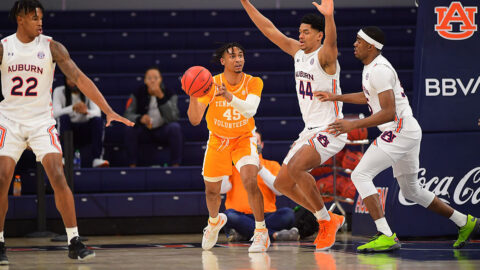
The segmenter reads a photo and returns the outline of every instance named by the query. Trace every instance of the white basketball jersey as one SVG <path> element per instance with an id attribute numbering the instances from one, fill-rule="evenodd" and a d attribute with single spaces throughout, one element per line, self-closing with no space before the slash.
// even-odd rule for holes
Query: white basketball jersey
<path id="1" fill-rule="evenodd" d="M 318 58 L 318 53 L 320 48 L 306 55 L 303 50 L 299 50 L 294 56 L 295 66 L 295 75 L 297 95 L 302 116 L 306 128 L 313 128 L 318 127 L 322 129 L 327 128 L 328 124 L 333 123 L 338 118 L 343 118 L 342 110 L 343 102 L 322 102 L 313 96 L 313 92 L 318 91 L 328 91 L 337 94 L 341 94 L 340 81 L 339 83 L 340 66 L 337 60 L 336 65 L 336 73 L 332 75 L 327 74 L 320 65 Z"/>
<path id="2" fill-rule="evenodd" d="M 0 67 L 2 92 L 4 99 L 0 103 L 0 113 L 11 120 L 17 122 L 30 126 L 43 123 L 50 121 L 54 122 L 52 110 L 52 86 L 54 75 L 55 64 L 53 61 L 50 49 L 50 44 L 51 38 L 43 35 L 38 36 L 31 42 L 27 44 L 23 43 L 13 34 L 1 40 L 3 47 L 3 58 Z"/>
<path id="3" fill-rule="evenodd" d="M 413 115 L 408 99 L 404 92 L 397 74 L 395 70 L 389 61 L 381 55 L 379 55 L 369 64 L 364 67 L 362 75 L 362 87 L 372 114 L 376 113 L 381 110 L 378 95 L 380 93 L 387 90 L 393 89 L 395 100 L 396 111 L 395 120 L 378 126 L 381 131 L 388 129 L 396 129 L 400 130 L 404 118 Z M 375 86 L 380 87 L 380 89 L 376 89 Z"/>

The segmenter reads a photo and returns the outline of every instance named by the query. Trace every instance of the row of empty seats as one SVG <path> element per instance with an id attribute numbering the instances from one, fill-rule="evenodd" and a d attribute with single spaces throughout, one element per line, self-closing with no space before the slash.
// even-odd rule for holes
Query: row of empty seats
<path id="1" fill-rule="evenodd" d="M 202 191 L 189 191 L 187 192 L 158 192 L 126 193 L 74 194 L 76 215 L 79 218 L 145 217 L 164 216 L 186 216 L 209 215 L 205 203 L 205 193 Z M 9 210 L 7 213 L 7 219 L 32 219 L 37 217 L 37 199 L 35 195 L 24 195 L 20 197 L 9 197 Z M 61 218 L 55 206 L 53 195 L 46 195 L 46 216 L 48 219 L 53 218 Z M 287 198 L 283 196 L 277 199 L 277 207 L 292 207 L 296 205 Z M 219 210 L 223 211 L 223 207 Z"/>
<path id="2" fill-rule="evenodd" d="M 89 73 L 101 73 L 105 72 L 118 73 L 125 73 L 142 72 L 147 68 L 151 66 L 158 66 L 160 70 L 168 73 L 177 72 L 183 72 L 190 67 L 195 65 L 210 66 L 214 54 L 212 50 L 164 50 L 160 51 L 139 51 L 121 52 L 117 51 L 107 52 L 71 52 L 71 56 L 80 68 Z M 278 49 L 247 49 L 245 56 L 245 71 L 283 71 L 293 68 L 293 64 L 292 57 Z M 386 47 L 383 53 L 390 61 L 396 69 L 413 69 L 413 58 L 409 57 L 413 54 L 413 47 Z M 354 56 L 352 48 L 339 49 L 339 55 L 338 59 L 342 70 L 361 70 L 363 66 Z M 218 63 L 217 69 L 221 66 Z"/>
<path id="3" fill-rule="evenodd" d="M 49 29 L 100 29 L 158 28 L 205 28 L 254 27 L 244 10 L 160 10 L 148 11 L 144 10 L 132 11 L 50 11 L 46 10 L 44 21 L 45 27 Z M 393 25 L 404 24 L 413 26 L 416 22 L 417 13 L 415 8 L 337 8 L 335 12 L 335 22 L 339 26 Z M 261 10 L 263 14 L 273 21 L 278 27 L 294 27 L 299 25 L 302 17 L 308 13 L 316 13 L 318 12 L 312 5 L 312 9 L 275 9 Z M 8 12 L 0 12 L 0 25 L 5 28 L 13 25 L 8 19 Z"/>
<path id="4" fill-rule="evenodd" d="M 127 30 L 121 29 L 83 30 L 54 30 L 46 29 L 45 34 L 62 43 L 68 49 L 72 51 L 111 51 L 112 49 L 119 50 L 135 51 L 142 50 L 170 50 L 207 49 L 212 50 L 220 45 L 217 44 L 227 42 L 236 41 L 242 44 L 247 50 L 261 48 L 276 48 L 276 46 L 263 36 L 261 32 L 255 28 L 207 29 L 133 29 Z M 413 46 L 415 38 L 414 26 L 404 25 L 406 26 L 394 26 L 382 27 L 387 38 L 386 47 L 403 46 Z M 350 48 L 355 40 L 359 27 L 339 27 L 337 30 L 337 41 L 340 48 L 346 47 Z M 282 28 L 281 31 L 286 35 L 293 38 L 298 38 L 298 28 Z M 11 31 L 4 30 L 0 32 L 0 38 L 11 34 Z"/>

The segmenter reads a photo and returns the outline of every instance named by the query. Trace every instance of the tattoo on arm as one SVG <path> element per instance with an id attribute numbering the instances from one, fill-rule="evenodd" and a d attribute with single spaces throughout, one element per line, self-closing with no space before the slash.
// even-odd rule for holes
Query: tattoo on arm
<path id="1" fill-rule="evenodd" d="M 52 40 L 50 46 L 51 51 L 54 63 L 55 61 L 63 73 L 67 77 L 75 83 L 76 83 L 81 74 L 80 70 L 70 57 L 70 55 L 66 48 L 60 43 Z"/>

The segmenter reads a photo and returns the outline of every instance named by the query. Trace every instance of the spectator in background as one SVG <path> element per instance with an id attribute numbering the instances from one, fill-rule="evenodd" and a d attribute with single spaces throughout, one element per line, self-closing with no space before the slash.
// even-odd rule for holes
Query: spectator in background
<path id="1" fill-rule="evenodd" d="M 283 195 L 275 189 L 273 184 L 276 176 L 280 169 L 280 164 L 274 161 L 263 159 L 262 150 L 264 145 L 260 133 L 256 131 L 255 135 L 257 140 L 257 147 L 260 160 L 260 169 L 257 178 L 257 182 L 264 199 L 265 222 L 271 239 L 279 241 L 294 241 L 299 240 L 299 234 L 297 229 L 292 227 L 294 223 L 294 214 L 293 210 L 287 207 L 276 209 L 276 195 Z M 247 193 L 244 187 L 238 170 L 234 167 L 232 176 L 225 176 L 222 182 L 221 193 L 227 193 L 225 204 L 227 219 L 228 220 L 225 226 L 225 230 L 228 240 L 232 242 L 249 240 L 252 237 L 255 226 L 255 221 L 250 207 L 248 201 Z"/>
<path id="2" fill-rule="evenodd" d="M 169 166 L 179 166 L 181 162 L 183 143 L 183 136 L 180 125 L 176 122 L 179 118 L 179 110 L 177 106 L 178 97 L 164 86 L 162 77 L 159 68 L 153 67 L 146 71 L 143 85 L 138 88 L 130 97 L 127 102 L 124 116 L 136 124 L 133 128 L 126 129 L 125 142 L 130 167 L 135 167 L 137 163 L 137 154 L 139 141 L 144 141 L 149 139 L 162 145 L 169 145 L 171 152 L 170 161 Z"/>
<path id="3" fill-rule="evenodd" d="M 73 81 L 65 77 L 65 81 L 64 85 L 55 88 L 53 94 L 53 112 L 54 116 L 57 120 L 57 125 L 61 137 L 63 137 L 64 132 L 70 130 L 74 131 L 74 143 L 75 147 L 79 147 L 86 142 L 85 138 L 90 138 L 92 148 L 91 152 L 93 157 L 92 167 L 109 167 L 109 161 L 103 159 L 103 148 L 104 126 L 99 107 L 85 96 L 77 87 Z"/>

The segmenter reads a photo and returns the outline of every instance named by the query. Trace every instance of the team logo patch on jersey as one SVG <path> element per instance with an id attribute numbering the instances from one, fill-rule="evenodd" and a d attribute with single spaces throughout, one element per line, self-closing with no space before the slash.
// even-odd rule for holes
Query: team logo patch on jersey
<path id="1" fill-rule="evenodd" d="M 329 143 L 328 137 L 324 135 L 319 134 L 317 138 L 320 143 L 323 147 L 327 147 Z"/>
<path id="2" fill-rule="evenodd" d="M 43 59 L 45 57 L 45 53 L 43 51 L 39 51 L 41 52 L 38 52 L 37 56 L 39 59 Z"/>
<path id="3" fill-rule="evenodd" d="M 310 62 L 311 65 L 315 64 L 314 63 L 314 58 L 312 58 Z"/>
<path id="4" fill-rule="evenodd" d="M 386 131 L 381 135 L 381 139 L 388 143 L 394 142 L 393 141 L 395 137 L 396 139 L 396 135 L 394 135 L 392 131 Z"/>
<path id="5" fill-rule="evenodd" d="M 461 2 L 456 1 L 451 3 L 449 7 L 435 7 L 435 12 L 437 15 L 437 22 L 434 29 L 440 36 L 446 39 L 453 40 L 462 40 L 470 38 L 474 33 L 477 29 L 477 25 L 475 23 L 475 15 L 478 11 L 478 7 L 473 6 L 467 7 L 462 6 Z M 460 23 L 459 31 L 454 32 L 453 30 L 452 23 Z"/>

